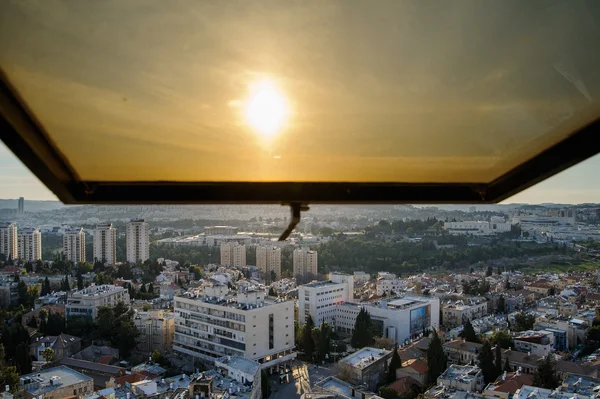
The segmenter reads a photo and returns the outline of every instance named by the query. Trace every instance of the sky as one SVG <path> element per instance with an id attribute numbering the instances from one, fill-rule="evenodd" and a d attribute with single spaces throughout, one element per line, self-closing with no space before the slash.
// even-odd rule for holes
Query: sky
<path id="1" fill-rule="evenodd" d="M 529 203 L 533 204 L 546 203 L 563 203 L 567 204 L 590 203 L 600 203 L 600 181 L 598 177 L 600 169 L 600 155 L 597 155 L 520 193 L 505 201 L 504 203 Z M 30 200 L 57 200 L 56 196 L 50 191 L 17 159 L 15 155 L 0 142 L 0 198 L 16 198 L 22 196 Z"/>

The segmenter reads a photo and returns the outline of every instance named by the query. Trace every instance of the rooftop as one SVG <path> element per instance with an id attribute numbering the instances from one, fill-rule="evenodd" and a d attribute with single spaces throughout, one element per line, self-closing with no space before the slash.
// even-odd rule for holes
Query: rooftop
<path id="1" fill-rule="evenodd" d="M 344 363 L 352 367 L 359 368 L 361 369 L 367 367 L 371 364 L 393 353 L 389 350 L 373 348 L 369 347 L 365 347 L 354 353 L 340 360 L 340 362 Z"/>
<path id="2" fill-rule="evenodd" d="M 600 390 L 600 379 L 596 378 L 588 377 L 583 377 L 578 375 L 568 374 L 563 381 L 561 389 L 562 392 L 576 393 L 580 395 L 588 396 L 597 395 Z"/>
<path id="3" fill-rule="evenodd" d="M 314 281 L 310 283 L 304 285 L 305 287 L 316 288 L 330 286 L 339 285 L 342 283 L 337 283 L 330 280 L 326 281 Z"/>
<path id="4" fill-rule="evenodd" d="M 481 373 L 481 369 L 477 366 L 463 365 L 459 365 L 453 364 L 448 367 L 440 376 L 439 378 L 445 380 L 459 380 L 462 382 L 467 382 L 477 378 Z"/>
<path id="5" fill-rule="evenodd" d="M 238 370 L 244 373 L 252 375 L 256 374 L 260 366 L 258 362 L 241 357 L 237 356 L 226 356 L 215 360 L 216 365 L 222 364 L 227 366 Z"/>
<path id="6" fill-rule="evenodd" d="M 126 288 L 114 285 L 92 285 L 84 289 L 76 292 L 72 295 L 88 296 L 92 296 L 101 295 L 108 292 L 115 291 L 127 291 Z"/>
<path id="7" fill-rule="evenodd" d="M 38 396 L 56 389 L 87 381 L 92 381 L 92 378 L 69 368 L 65 366 L 61 366 L 21 376 L 20 383 L 24 390 L 33 395 Z"/>
<path id="8" fill-rule="evenodd" d="M 352 385 L 346 382 L 335 377 L 330 376 L 316 383 L 316 387 L 317 386 L 329 392 L 339 395 L 348 397 L 352 397 Z"/>
<path id="9" fill-rule="evenodd" d="M 495 382 L 489 384 L 484 390 L 502 392 L 506 393 L 513 394 L 524 385 L 533 385 L 533 375 L 529 374 L 513 372 L 508 373 L 504 372 L 501 376 L 497 378 Z"/>

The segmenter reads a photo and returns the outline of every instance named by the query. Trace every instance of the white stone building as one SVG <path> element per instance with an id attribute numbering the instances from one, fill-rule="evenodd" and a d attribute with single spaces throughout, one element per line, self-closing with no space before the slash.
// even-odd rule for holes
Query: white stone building
<path id="1" fill-rule="evenodd" d="M 220 247 L 221 261 L 221 265 L 226 266 L 237 266 L 242 267 L 246 266 L 246 249 L 245 245 L 240 244 L 237 242 L 225 242 Z"/>
<path id="2" fill-rule="evenodd" d="M 353 276 L 335 273 L 331 273 L 329 281 L 314 282 L 298 286 L 298 304 L 299 308 L 298 317 L 298 321 L 300 325 L 306 324 L 309 314 L 315 325 L 319 325 L 324 321 L 332 324 L 335 318 L 337 306 L 343 303 L 353 299 L 353 291 L 354 283 Z"/>
<path id="3" fill-rule="evenodd" d="M 290 365 L 292 360 L 296 357 L 294 337 L 294 302 L 267 297 L 263 290 L 252 290 L 241 292 L 230 292 L 227 285 L 206 285 L 202 291 L 192 291 L 174 298 L 175 318 L 175 334 L 173 347 L 175 351 L 197 358 L 210 361 L 226 356 L 238 356 L 258 361 L 263 369 L 274 370 L 282 365 Z"/>
<path id="4" fill-rule="evenodd" d="M 452 328 L 462 325 L 467 320 L 479 319 L 487 315 L 487 308 L 488 304 L 484 297 L 480 299 L 470 299 L 447 303 L 442 308 L 442 317 L 444 326 Z"/>
<path id="5" fill-rule="evenodd" d="M 82 228 L 73 228 L 65 230 L 63 237 L 63 255 L 69 260 L 75 263 L 81 262 L 85 262 L 85 234 Z"/>
<path id="6" fill-rule="evenodd" d="M 116 230 L 110 223 L 96 226 L 93 232 L 93 252 L 94 260 L 110 264 L 116 264 Z"/>
<path id="7" fill-rule="evenodd" d="M 17 227 L 16 223 L 12 222 L 0 224 L 0 253 L 8 258 L 16 259 L 18 256 L 17 231 Z"/>
<path id="8" fill-rule="evenodd" d="M 138 338 L 138 349 L 150 353 L 156 349 L 163 353 L 171 350 L 173 341 L 174 331 L 174 313 L 162 310 L 150 310 L 146 312 L 136 312 L 134 319 L 134 323 L 138 329 L 140 335 Z"/>
<path id="9" fill-rule="evenodd" d="M 263 273 L 265 279 L 271 280 L 271 272 L 274 272 L 277 280 L 281 279 L 281 248 L 273 246 L 258 246 L 256 249 L 256 266 L 260 268 Z"/>
<path id="10" fill-rule="evenodd" d="M 306 247 L 302 247 L 300 248 L 296 248 L 293 253 L 293 277 L 300 276 L 305 278 L 307 277 L 316 276 L 318 272 L 318 256 L 317 251 L 313 251 Z"/>
<path id="11" fill-rule="evenodd" d="M 483 236 L 509 232 L 511 231 L 511 223 L 506 221 L 503 217 L 493 216 L 488 223 L 488 221 L 472 221 L 450 222 L 444 222 L 444 229 L 451 234 L 458 235 L 470 235 Z"/>
<path id="12" fill-rule="evenodd" d="M 133 219 L 126 225 L 126 245 L 127 261 L 133 264 L 139 261 L 143 262 L 149 258 L 149 224 L 143 220 L 145 219 Z"/>
<path id="13" fill-rule="evenodd" d="M 18 230 L 18 249 L 19 259 L 30 262 L 34 262 L 42 259 L 41 232 L 36 228 L 29 228 L 25 229 Z"/>
<path id="14" fill-rule="evenodd" d="M 93 285 L 82 290 L 73 293 L 68 299 L 65 308 L 65 317 L 67 320 L 71 317 L 90 317 L 95 320 L 98 312 L 98 308 L 102 306 L 115 306 L 120 301 L 129 307 L 130 301 L 129 293 L 126 288 L 113 285 L 101 285 L 99 286 Z"/>

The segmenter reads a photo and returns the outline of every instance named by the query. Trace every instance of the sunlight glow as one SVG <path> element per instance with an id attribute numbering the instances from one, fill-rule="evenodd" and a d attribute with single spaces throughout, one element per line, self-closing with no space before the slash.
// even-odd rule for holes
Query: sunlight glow
<path id="1" fill-rule="evenodd" d="M 265 138 L 270 138 L 280 132 L 284 125 L 289 115 L 289 107 L 286 98 L 272 81 L 266 80 L 251 85 L 251 94 L 249 99 L 246 104 L 245 111 L 246 121 L 254 130 Z"/>

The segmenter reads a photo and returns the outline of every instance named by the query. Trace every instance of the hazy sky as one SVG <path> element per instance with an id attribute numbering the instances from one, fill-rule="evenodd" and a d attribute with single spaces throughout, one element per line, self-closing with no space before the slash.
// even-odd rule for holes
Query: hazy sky
<path id="1" fill-rule="evenodd" d="M 516 202 L 531 203 L 543 203 L 547 202 L 576 204 L 577 203 L 591 202 L 600 203 L 600 181 L 598 177 L 600 169 L 600 154 L 559 174 L 509 199 L 506 203 Z M 23 195 L 26 199 L 47 200 L 57 199 L 4 145 L 0 140 L 0 198 L 15 198 Z"/>

